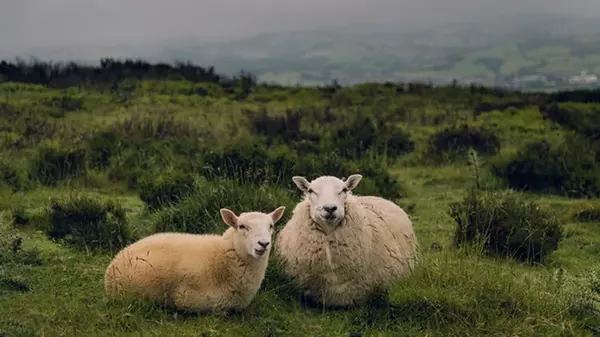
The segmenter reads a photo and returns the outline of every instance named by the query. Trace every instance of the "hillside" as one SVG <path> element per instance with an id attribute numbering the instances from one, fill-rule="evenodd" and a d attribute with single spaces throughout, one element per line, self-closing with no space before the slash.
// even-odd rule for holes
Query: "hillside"
<path id="1" fill-rule="evenodd" d="M 407 30 L 373 26 L 361 27 L 343 27 L 291 33 L 273 33 L 242 40 L 173 50 L 169 55 L 181 55 L 185 58 L 208 63 L 228 72 L 235 71 L 242 67 L 259 75 L 262 80 L 284 83 L 328 83 L 335 79 L 342 83 L 357 83 L 366 81 L 431 80 L 437 83 L 450 83 L 453 79 L 476 81 L 487 84 L 513 85 L 512 81 L 530 75 L 544 75 L 555 81 L 564 82 L 563 87 L 568 84 L 565 78 L 587 71 L 591 73 L 600 73 L 600 51 L 596 47 L 600 41 L 600 21 L 575 17 L 524 15 L 506 19 L 445 24 L 422 30 Z M 522 87 L 538 89 L 544 85 L 540 83 L 519 83 Z"/>
<path id="2" fill-rule="evenodd" d="M 600 331 L 600 142 L 600 91 L 527 93 L 474 86 L 433 86 L 411 83 L 365 83 L 353 86 L 291 87 L 257 84 L 251 74 L 231 78 L 191 64 L 169 65 L 107 59 L 98 66 L 0 63 L 0 313 L 0 336 L 298 336 L 597 336 Z M 302 198 L 290 179 L 294 174 L 311 178 L 325 174 L 346 177 L 355 172 L 364 176 L 355 193 L 381 195 L 400 204 L 410 215 L 423 253 L 423 263 L 409 279 L 396 282 L 386 299 L 346 311 L 312 307 L 300 299 L 294 284 L 281 273 L 273 256 L 260 292 L 245 313 L 227 317 L 187 315 L 150 304 L 107 299 L 103 292 L 103 272 L 117 250 L 133 240 L 159 231 L 221 232 L 225 229 L 218 212 L 224 206 L 236 211 L 271 210 L 282 204 L 288 208 L 277 230 L 290 218 L 292 208 Z M 489 239 L 479 242 L 474 233 Z"/>
<path id="3" fill-rule="evenodd" d="M 202 43 L 186 37 L 142 43 L 133 42 L 123 45 L 63 45 L 52 48 L 39 48 L 9 56 L 33 56 L 43 59 L 86 61 L 94 62 L 103 57 L 145 58 L 151 60 L 189 60 L 199 64 L 215 66 L 220 72 L 233 73 L 243 69 L 256 74 L 259 80 L 287 85 L 330 84 L 334 79 L 343 84 L 353 84 L 368 81 L 431 81 L 438 84 L 449 84 L 455 79 L 462 83 L 493 84 L 529 90 L 547 89 L 552 90 L 597 86 L 598 82 L 578 84 L 569 79 L 583 72 L 598 75 L 600 69 L 600 20 L 568 15 L 524 13 L 507 17 L 490 17 L 419 27 L 399 23 L 386 25 L 370 23 L 325 27 L 303 30 L 266 33 L 230 41 Z"/>

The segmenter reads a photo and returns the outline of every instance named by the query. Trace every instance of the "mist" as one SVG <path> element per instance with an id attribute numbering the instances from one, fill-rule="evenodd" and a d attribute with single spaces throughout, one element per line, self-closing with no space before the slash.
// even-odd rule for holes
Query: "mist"
<path id="1" fill-rule="evenodd" d="M 593 0 L 505 0 L 501 1 L 453 0 L 361 0 L 313 0 L 293 1 L 259 0 L 205 0 L 201 1 L 183 0 L 160 1 L 152 0 L 5 0 L 1 6 L 0 15 L 0 54 L 20 54 L 33 48 L 50 47 L 128 45 L 140 45 L 178 40 L 188 40 L 196 43 L 222 41 L 241 38 L 267 32 L 276 32 L 361 23 L 366 24 L 392 24 L 407 29 L 430 26 L 449 22 L 483 20 L 489 17 L 498 17 L 527 12 L 563 13 L 600 16 L 600 2 Z"/>

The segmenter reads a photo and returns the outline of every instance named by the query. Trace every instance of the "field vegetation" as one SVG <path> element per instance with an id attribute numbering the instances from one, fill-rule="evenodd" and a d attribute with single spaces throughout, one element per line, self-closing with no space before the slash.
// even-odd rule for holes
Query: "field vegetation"
<path id="1" fill-rule="evenodd" d="M 96 68 L 73 64 L 0 62 L 0 336 L 509 336 L 600 336 L 600 91 L 527 93 L 472 86 L 434 86 L 406 83 L 367 83 L 351 86 L 289 87 L 257 83 L 250 73 L 227 76 L 187 63 L 173 65 L 105 59 Z M 262 288 L 246 312 L 234 316 L 186 315 L 146 303 L 106 299 L 103 292 L 103 272 L 115 253 L 129 242 L 159 231 L 220 233 L 226 229 L 219 216 L 219 209 L 271 211 L 281 204 L 288 207 L 278 229 L 288 220 L 301 195 L 290 178 L 297 174 L 312 178 L 323 174 L 345 177 L 356 172 L 365 176 L 355 193 L 380 195 L 400 204 L 411 216 L 424 260 L 412 277 L 393 286 L 387 298 L 353 310 L 327 310 L 305 304 L 272 257 Z"/>

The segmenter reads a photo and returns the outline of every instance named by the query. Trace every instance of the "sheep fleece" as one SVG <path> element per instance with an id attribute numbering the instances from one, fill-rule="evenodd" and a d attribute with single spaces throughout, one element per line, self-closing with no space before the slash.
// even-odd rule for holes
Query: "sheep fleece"
<path id="1" fill-rule="evenodd" d="M 376 196 L 360 196 L 348 195 L 345 204 L 345 217 L 335 231 L 327 235 L 318 230 L 314 229 L 316 225 L 310 216 L 310 203 L 305 199 L 296 206 L 291 219 L 281 231 L 276 241 L 276 251 L 285 273 L 293 278 L 304 291 L 305 295 L 326 305 L 339 306 L 355 305 L 376 290 L 384 290 L 396 279 L 409 275 L 417 262 L 417 244 L 411 221 L 404 210 L 391 201 Z"/>
<path id="2" fill-rule="evenodd" d="M 108 296 L 126 292 L 135 296 L 174 306 L 178 308 L 199 311 L 214 311 L 241 310 L 247 307 L 258 291 L 263 280 L 269 257 L 254 261 L 247 261 L 240 258 L 234 247 L 233 241 L 234 229 L 230 228 L 222 235 L 199 235 L 183 233 L 158 233 L 142 239 L 120 251 L 107 269 L 105 275 L 105 289 Z"/>

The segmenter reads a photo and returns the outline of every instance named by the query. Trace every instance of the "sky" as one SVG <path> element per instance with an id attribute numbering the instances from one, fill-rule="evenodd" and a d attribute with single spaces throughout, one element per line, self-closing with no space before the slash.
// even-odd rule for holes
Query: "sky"
<path id="1" fill-rule="evenodd" d="M 388 23 L 400 24 L 407 29 L 417 25 L 426 26 L 453 21 L 482 19 L 523 12 L 545 11 L 600 16 L 600 1 L 596 0 L 274 0 L 50 0 L 0 0 L 0 53 L 22 52 L 35 47 L 122 45 L 142 44 L 184 38 L 199 42 L 239 38 L 265 32 L 275 32 L 285 30 L 298 30 L 330 25 L 343 25 L 355 23 Z"/>

